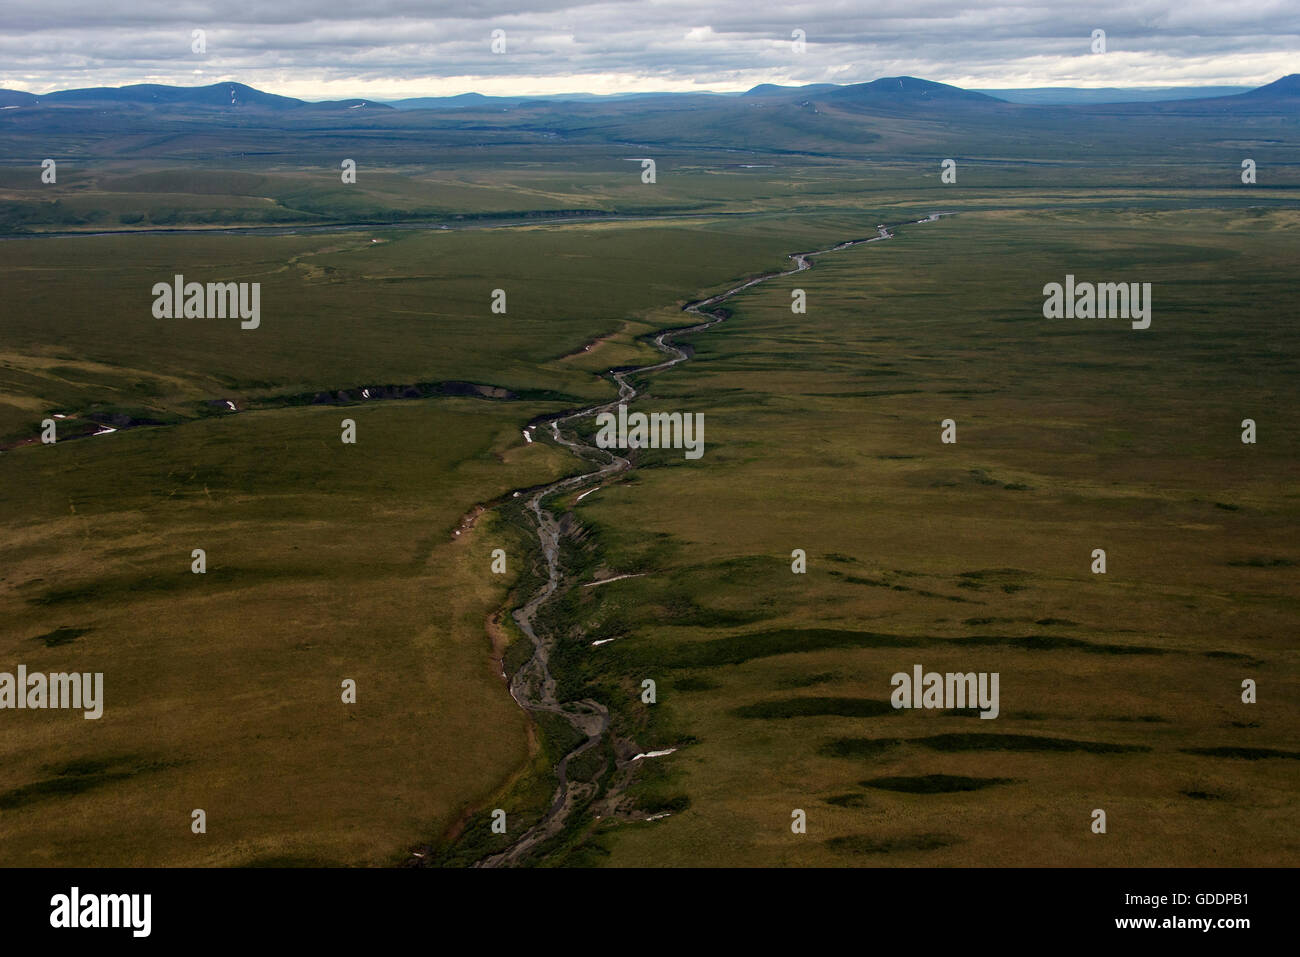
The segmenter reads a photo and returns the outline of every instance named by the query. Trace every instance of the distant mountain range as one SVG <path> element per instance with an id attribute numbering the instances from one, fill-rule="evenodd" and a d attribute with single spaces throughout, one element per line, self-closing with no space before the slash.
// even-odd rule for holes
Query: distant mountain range
<path id="1" fill-rule="evenodd" d="M 0 107 L 77 106 L 99 106 L 183 107 L 205 109 L 251 108 L 277 111 L 294 110 L 392 109 L 387 105 L 364 99 L 317 102 L 311 102 L 264 92 L 240 83 L 228 82 L 199 87 L 185 87 L 150 84 L 138 84 L 118 88 L 104 87 L 68 90 L 39 95 L 13 90 L 0 90 Z"/>
<path id="2" fill-rule="evenodd" d="M 1170 149 L 1225 152 L 1224 163 L 1239 151 L 1236 143 L 1249 142 L 1255 159 L 1294 155 L 1300 109 L 1300 75 L 1290 75 L 1260 88 L 1232 95 L 1130 102 L 1014 103 L 980 92 L 904 75 L 850 85 L 758 86 L 743 93 L 653 93 L 619 96 L 490 97 L 475 93 L 386 103 L 362 98 L 314 103 L 229 82 L 193 88 L 149 85 L 62 91 L 43 95 L 0 90 L 0 160 L 17 164 L 57 156 L 248 161 L 252 157 L 284 158 L 350 156 L 364 149 L 390 163 L 425 162 L 434 155 L 474 155 L 486 147 L 517 151 L 518 156 L 559 155 L 565 150 L 598 147 L 626 156 L 645 156 L 649 150 L 710 150 L 755 156 L 853 157 L 938 152 L 940 156 L 1002 155 L 1015 149 L 1040 158 L 1075 156 L 1082 148 L 1123 156 L 1141 144 L 1159 143 Z"/>
<path id="3" fill-rule="evenodd" d="M 196 88 L 150 84 L 65 90 L 41 95 L 15 90 L 0 90 L 1 109 L 70 107 L 119 108 L 144 108 L 156 110 L 239 110 L 312 112 L 445 110 L 488 111 L 563 103 L 597 105 L 644 101 L 687 103 L 736 98 L 768 102 L 817 102 L 848 110 L 863 108 L 889 111 L 930 106 L 964 107 L 1033 106 L 1203 106 L 1246 107 L 1300 100 L 1300 74 L 1293 74 L 1256 89 L 1229 87 L 1146 89 L 1105 89 L 1049 88 L 975 91 L 913 77 L 889 77 L 852 85 L 818 84 L 786 87 L 763 83 L 743 93 L 645 93 L 602 95 L 580 93 L 545 96 L 489 96 L 473 92 L 447 97 L 418 97 L 385 102 L 367 99 L 311 101 L 268 93 L 240 83 L 224 82 Z"/>
<path id="4" fill-rule="evenodd" d="M 977 91 L 1009 102 L 1036 105 L 1112 104 L 1119 103 L 1213 98 L 1236 95 L 1250 91 L 1252 86 L 1211 86 L 1204 87 L 1120 88 L 1089 88 L 1051 87 L 1016 89 L 981 89 Z"/>

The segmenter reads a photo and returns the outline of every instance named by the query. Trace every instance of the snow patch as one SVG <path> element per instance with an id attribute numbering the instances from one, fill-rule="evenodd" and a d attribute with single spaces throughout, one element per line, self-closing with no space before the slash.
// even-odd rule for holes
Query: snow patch
<path id="1" fill-rule="evenodd" d="M 664 750 L 660 750 L 637 754 L 632 760 L 634 761 L 647 758 L 659 757 L 669 755 L 675 752 L 678 748 L 671 748 Z"/>
<path id="2" fill-rule="evenodd" d="M 584 584 L 583 587 L 593 587 L 625 579 L 639 577 L 644 577 L 645 573 L 637 573 L 635 574 L 626 574 L 606 579 L 596 581 Z"/>

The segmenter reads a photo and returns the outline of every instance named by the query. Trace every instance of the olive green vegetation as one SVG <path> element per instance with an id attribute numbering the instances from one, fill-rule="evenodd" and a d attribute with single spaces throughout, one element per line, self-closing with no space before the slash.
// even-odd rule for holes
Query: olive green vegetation
<path id="1" fill-rule="evenodd" d="M 563 618 L 590 624 L 565 675 L 577 686 L 632 696 L 642 677 L 658 679 L 659 699 L 635 740 L 643 750 L 679 746 L 631 796 L 683 793 L 690 806 L 654 823 L 593 828 L 581 858 L 610 864 L 1193 865 L 1294 864 L 1296 691 L 1289 641 L 1298 610 L 1295 404 L 1300 333 L 1292 265 L 1300 251 L 1300 214 L 1291 209 L 980 211 L 898 230 L 895 239 L 822 256 L 812 271 L 760 285 L 727 302 L 728 322 L 691 338 L 693 361 L 652 378 L 638 409 L 705 413 L 706 454 L 690 462 L 676 449 L 639 452 L 640 468 L 576 506 L 601 573 L 643 575 L 571 594 Z M 1126 320 L 1044 320 L 1042 286 L 1072 273 L 1080 280 L 1152 282 L 1152 327 L 1135 331 Z M 928 671 L 999 672 L 1001 715 L 990 722 L 969 709 L 893 711 L 890 676 L 920 663 Z M 808 314 L 791 315 L 791 289 L 807 291 Z M 941 419 L 957 422 L 957 444 L 941 444 Z M 1259 703 L 1242 703 L 1242 680 L 1258 681 Z M 1241 443 L 1244 418 L 1258 423 L 1258 444 Z M 1107 573 L 1091 573 L 1093 548 L 1107 550 Z M 807 812 L 808 834 L 791 833 L 793 810 Z M 807 552 L 808 573 L 791 573 L 793 550 Z M 1091 833 L 1096 808 L 1108 813 L 1107 835 Z"/>
<path id="2" fill-rule="evenodd" d="M 970 158 L 946 145 L 935 152 L 873 160 L 672 149 L 656 150 L 656 183 L 641 183 L 639 161 L 630 162 L 622 150 L 540 150 L 525 157 L 462 155 L 448 162 L 401 162 L 386 156 L 360 160 L 356 183 L 342 184 L 332 158 L 322 156 L 317 169 L 242 161 L 246 169 L 213 169 L 208 161 L 148 162 L 79 157 L 62 162 L 57 183 L 43 184 L 36 168 L 0 161 L 0 235 L 134 232 L 163 229 L 179 233 L 223 228 L 265 230 L 350 224 L 379 228 L 400 223 L 425 229 L 635 216 L 670 218 L 847 212 L 869 206 L 886 211 L 941 201 L 963 207 L 1104 206 L 1139 203 L 1147 208 L 1185 208 L 1190 195 L 1220 205 L 1243 205 L 1294 197 L 1300 172 L 1279 140 L 1248 144 L 1264 171 L 1250 191 L 1240 188 L 1240 157 L 1230 149 L 1187 152 L 1152 165 L 1119 158 L 1040 156 L 1030 160 L 991 155 Z M 958 183 L 940 188 L 940 157 L 959 155 Z"/>
<path id="3" fill-rule="evenodd" d="M 335 864 L 383 863 L 452 820 L 466 801 L 491 792 L 526 756 L 525 719 L 510 701 L 483 635 L 483 620 L 505 599 L 508 581 L 485 574 L 493 545 L 521 555 L 525 539 L 505 527 L 457 540 L 452 533 L 469 501 L 562 473 L 569 465 L 554 448 L 518 448 L 516 416 L 538 411 L 455 398 L 433 403 L 390 403 L 347 410 L 357 425 L 357 445 L 340 443 L 338 410 L 314 408 L 242 415 L 12 451 L 3 456 L 5 513 L 0 582 L 5 670 L 104 672 L 103 717 L 87 721 L 76 711 L 7 711 L 0 746 L 7 771 L 0 822 L 0 857 L 6 865 L 245 864 L 264 860 Z M 206 811 L 207 834 L 190 833 L 191 811 Z M 196 547 L 206 551 L 206 575 L 190 570 Z M 356 681 L 356 705 L 342 703 L 344 679 Z"/>
<path id="4" fill-rule="evenodd" d="M 406 233 L 300 237 L 156 236 L 58 239 L 0 244 L 9 307 L 0 315 L 0 437 L 11 443 L 38 435 L 42 417 L 53 412 L 79 418 L 61 427 L 70 435 L 121 413 L 133 421 L 164 422 L 227 412 L 226 399 L 240 407 L 285 403 L 295 395 L 346 390 L 357 400 L 361 388 L 466 380 L 522 393 L 545 391 L 558 399 L 557 410 L 612 395 L 611 386 L 597 376 L 611 365 L 654 357 L 653 349 L 626 345 L 583 354 L 582 346 L 631 326 L 645 332 L 644 314 L 692 289 L 780 264 L 787 239 L 773 223 L 760 223 L 740 232 L 698 222 L 683 235 L 665 226 Z M 260 282 L 261 325 L 242 330 L 237 319 L 155 319 L 152 286 L 177 274 L 195 282 Z M 830 234 L 830 224 L 796 231 L 801 242 Z M 506 314 L 491 312 L 494 288 L 506 291 Z"/>
<path id="5" fill-rule="evenodd" d="M 356 194 L 320 185 L 311 171 L 104 166 L 60 176 L 62 209 L 109 211 L 74 225 L 38 209 L 23 228 L 92 227 L 123 215 L 176 225 L 474 216 L 531 218 L 556 210 L 677 215 L 676 220 L 284 235 L 122 235 L 0 242 L 6 306 L 0 318 L 2 660 L 34 670 L 105 671 L 105 718 L 32 711 L 3 713 L 0 861 L 7 864 L 397 863 L 418 845 L 433 864 L 464 866 L 508 843 L 488 828 L 491 808 L 506 809 L 512 837 L 550 806 L 554 763 L 572 744 L 561 721 L 529 723 L 509 696 L 483 624 L 539 582 L 534 534 L 516 507 L 498 508 L 454 536 L 469 508 L 580 469 L 578 459 L 519 430 L 536 416 L 613 397 L 606 369 L 654 361 L 645 333 L 684 322 L 681 304 L 789 264 L 787 257 L 947 209 L 961 214 L 819 258 L 813 271 L 762 284 L 727 302 L 729 321 L 691 339 L 693 361 L 650 378 L 637 409 L 705 413 L 706 455 L 694 462 L 671 450 L 638 452 L 638 469 L 573 507 L 585 533 L 562 551 L 575 584 L 626 572 L 643 576 L 562 593 L 538 622 L 560 637 L 551 662 L 562 700 L 595 695 L 611 708 L 617 740 L 572 762 L 575 776 L 627 762 L 631 748 L 679 750 L 636 762 L 632 788 L 610 815 L 576 814 L 540 864 L 1294 864 L 1295 677 L 1285 642 L 1296 618 L 1295 386 L 1297 213 L 1281 189 L 1235 190 L 1203 162 L 1142 175 L 1125 166 L 963 165 L 961 187 L 939 188 L 937 163 L 788 162 L 748 171 L 694 155 L 661 163 L 658 186 L 640 186 L 636 167 L 443 165 L 361 173 Z M 892 673 L 925 669 L 1000 672 L 1002 715 L 987 722 L 966 709 L 898 712 L 887 706 Z M 188 280 L 262 282 L 262 327 L 244 332 L 235 320 L 154 320 L 151 287 L 178 272 Z M 1137 332 L 1120 320 L 1043 320 L 1042 285 L 1080 278 L 1153 283 L 1153 326 Z M 453 382 L 495 387 L 485 396 L 361 402 L 359 389 Z M 153 423 L 101 437 L 34 445 L 42 417 L 58 412 L 65 437 L 102 422 Z M 6 172 L 6 200 L 52 203 Z M 507 622 L 509 670 L 531 652 Z M 509 575 L 489 574 L 492 548 L 508 549 Z M 1240 703 L 1242 679 L 1259 681 L 1259 704 Z M 357 420 L 357 445 L 339 442 L 341 418 Z M 208 574 L 190 573 L 191 549 L 207 549 Z M 1092 549 L 1107 549 L 1107 575 L 1089 573 Z M 1108 835 L 1089 832 L 1093 808 L 1107 810 Z M 1259 422 L 1259 444 L 1240 443 L 1245 417 Z M 340 702 L 342 679 L 358 680 L 358 704 Z M 939 444 L 943 418 L 957 421 L 957 444 Z M 192 809 L 208 812 L 208 834 L 190 833 Z M 807 291 L 807 315 L 790 313 L 792 289 Z M 657 680 L 658 704 L 638 698 L 645 677 Z M 507 314 L 489 311 L 494 288 L 507 290 Z M 791 574 L 792 550 L 807 551 L 808 573 Z M 807 812 L 808 834 L 790 832 L 792 810 Z"/>
<path id="6" fill-rule="evenodd" d="M 521 799 L 508 803 L 513 828 L 550 803 L 549 767 L 565 749 L 562 724 L 542 730 L 530 755 L 526 719 L 507 693 L 484 622 L 537 583 L 535 534 L 515 509 L 486 513 L 470 533 L 453 534 L 471 507 L 578 470 L 578 460 L 545 441 L 526 444 L 519 430 L 539 415 L 615 394 L 603 371 L 656 354 L 637 340 L 649 313 L 686 290 L 715 286 L 784 260 L 786 230 L 768 223 L 738 233 L 700 222 L 682 239 L 660 227 L 593 225 L 509 231 L 292 237 L 92 237 L 0 243 L 9 304 L 3 315 L 3 541 L 0 551 L 3 670 L 104 672 L 106 708 L 98 722 L 60 711 L 4 711 L 0 748 L 9 772 L 0 800 L 0 860 L 7 864 L 381 863 L 398 861 L 459 823 L 525 768 Z M 151 316 L 151 286 L 177 271 L 197 280 L 262 281 L 262 326 L 242 331 L 235 320 L 160 320 Z M 480 396 L 364 402 L 362 387 L 450 381 L 497 387 Z M 74 438 L 126 409 L 133 426 L 99 437 Z M 55 446 L 36 442 L 42 417 L 63 413 Z M 513 671 L 529 653 L 517 635 L 503 656 Z M 344 390 L 346 402 L 314 404 L 301 394 Z M 508 314 L 490 313 L 491 289 L 508 289 Z M 507 576 L 489 573 L 495 546 L 509 553 Z M 192 810 L 208 814 L 208 834 L 191 834 Z M 356 420 L 357 444 L 340 442 L 343 418 Z M 838 226 L 795 228 L 803 244 Z M 357 705 L 342 703 L 342 681 L 357 681 Z M 195 548 L 206 550 L 206 573 L 190 570 Z"/>

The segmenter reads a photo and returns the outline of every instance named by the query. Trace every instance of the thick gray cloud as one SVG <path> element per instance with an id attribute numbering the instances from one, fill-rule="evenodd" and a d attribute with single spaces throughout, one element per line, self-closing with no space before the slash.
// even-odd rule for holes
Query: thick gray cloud
<path id="1" fill-rule="evenodd" d="M 6 0 L 0 14 L 0 86 L 42 92 L 68 87 L 148 82 L 195 84 L 235 79 L 274 92 L 305 97 L 444 95 L 470 91 L 505 94 L 705 89 L 741 90 L 759 83 L 856 82 L 899 73 L 976 87 L 1259 84 L 1300 68 L 1300 21 L 1294 0 L 1172 0 L 1099 0 L 1093 3 L 1006 0 L 983 6 L 947 0 L 817 0 L 790 3 L 761 0 L 641 0 L 585 3 L 568 0 L 491 0 L 465 3 L 422 0 L 134 0 L 120 9 L 92 0 Z M 1091 53 L 1091 35 L 1096 28 L 1106 31 L 1106 53 Z M 506 51 L 495 54 L 490 47 L 492 31 L 505 30 Z M 206 53 L 192 52 L 193 30 L 206 31 Z M 796 29 L 807 37 L 801 53 L 791 40 Z"/>

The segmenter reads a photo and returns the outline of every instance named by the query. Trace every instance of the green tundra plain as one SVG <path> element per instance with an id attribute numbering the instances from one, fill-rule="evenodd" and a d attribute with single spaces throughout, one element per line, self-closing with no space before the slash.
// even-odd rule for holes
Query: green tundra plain
<path id="1" fill-rule="evenodd" d="M 505 680 L 533 651 L 509 616 L 546 578 L 535 530 L 513 493 L 592 469 L 529 423 L 616 398 L 608 370 L 655 364 L 652 332 L 692 324 L 682 307 L 891 223 L 893 238 L 817 255 L 811 270 L 759 283 L 725 302 L 726 321 L 683 339 L 690 361 L 636 380 L 635 410 L 704 413 L 705 455 L 641 449 L 623 474 L 546 500 L 565 525 L 562 589 L 542 613 L 559 700 L 596 699 L 611 712 L 611 731 L 567 769 L 596 791 L 526 863 L 545 866 L 1294 865 L 1300 693 L 1294 637 L 1300 602 L 1300 498 L 1295 487 L 1300 167 L 1277 162 L 1259 186 L 1239 183 L 1240 139 L 1258 136 L 1259 157 L 1295 154 L 1295 125 L 1253 122 L 1203 150 L 1190 120 L 1125 140 L 1120 117 L 1095 121 L 1097 153 L 1071 152 L 1048 123 L 994 140 L 977 127 L 890 119 L 854 135 L 864 155 L 809 133 L 787 150 L 664 142 L 656 184 L 645 184 L 623 145 L 446 147 L 437 162 L 421 162 L 403 140 L 352 188 L 339 184 L 335 143 L 290 143 L 274 159 L 203 159 L 200 147 L 134 157 L 100 139 L 44 193 L 17 134 L 0 170 L 0 277 L 0 670 L 104 672 L 105 712 L 7 711 L 0 727 L 0 863 L 7 865 L 471 865 L 507 848 L 552 805 L 557 761 L 576 744 L 564 722 L 519 709 Z M 262 284 L 260 328 L 224 319 L 154 319 L 150 287 L 174 276 Z M 1001 714 L 892 709 L 890 675 L 925 670 L 1000 673 Z M 1151 328 L 1116 319 L 1044 319 L 1042 287 L 1065 279 L 1152 283 Z M 958 154 L 959 186 L 940 183 L 940 159 Z M 56 415 L 60 442 L 41 443 L 42 421 Z M 206 574 L 191 573 L 192 549 L 206 551 Z"/>

